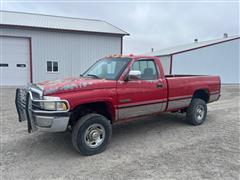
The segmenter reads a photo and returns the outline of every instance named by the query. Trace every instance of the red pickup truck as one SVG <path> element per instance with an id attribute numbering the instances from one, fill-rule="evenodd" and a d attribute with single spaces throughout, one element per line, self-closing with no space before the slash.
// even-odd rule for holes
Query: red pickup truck
<path id="1" fill-rule="evenodd" d="M 207 108 L 206 104 L 218 100 L 220 96 L 220 88 L 221 84 L 219 76 L 181 75 L 164 75 L 163 69 L 159 58 L 146 56 L 122 56 L 110 56 L 99 60 L 84 73 L 80 77 L 51 81 L 47 81 L 35 84 L 32 84 L 25 88 L 16 90 L 16 106 L 18 113 L 20 122 L 27 120 L 29 132 L 38 130 L 56 132 L 71 130 L 72 134 L 72 142 L 75 149 L 84 155 L 92 155 L 102 152 L 106 147 L 111 137 L 112 131 L 112 124 L 128 120 L 136 119 L 141 116 L 151 115 L 163 112 L 186 112 L 186 119 L 190 124 L 199 125 L 203 123 L 206 118 L 207 112 Z"/>

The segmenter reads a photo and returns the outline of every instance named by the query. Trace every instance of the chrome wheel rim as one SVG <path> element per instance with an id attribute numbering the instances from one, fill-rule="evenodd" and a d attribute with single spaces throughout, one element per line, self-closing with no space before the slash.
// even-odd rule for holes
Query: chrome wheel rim
<path id="1" fill-rule="evenodd" d="M 105 138 L 105 128 L 100 124 L 96 123 L 91 125 L 86 129 L 86 130 L 84 134 L 84 140 L 86 145 L 91 148 L 95 148 L 100 146 L 103 142 Z"/>
<path id="2" fill-rule="evenodd" d="M 195 112 L 195 114 L 196 120 L 201 121 L 203 118 L 205 114 L 204 106 L 202 105 L 197 105 Z"/>

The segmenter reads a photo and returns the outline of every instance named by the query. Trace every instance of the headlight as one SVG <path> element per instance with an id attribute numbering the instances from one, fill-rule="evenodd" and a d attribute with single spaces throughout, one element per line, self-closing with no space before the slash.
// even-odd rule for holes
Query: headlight
<path id="1" fill-rule="evenodd" d="M 68 106 L 66 102 L 63 102 L 59 101 L 61 102 L 55 101 L 48 101 L 44 102 L 45 101 L 41 102 L 41 108 L 45 110 L 56 111 L 64 111 L 68 110 Z"/>
<path id="2" fill-rule="evenodd" d="M 69 109 L 67 108 L 69 108 L 67 103 L 63 101 L 61 101 L 59 97 L 57 97 L 45 96 L 44 99 L 45 100 L 47 101 L 42 101 L 41 104 L 41 108 L 45 110 L 54 111 L 65 111 Z"/>
<path id="3" fill-rule="evenodd" d="M 64 102 L 56 102 L 56 110 L 63 111 L 69 110 L 68 109 L 68 105 Z"/>

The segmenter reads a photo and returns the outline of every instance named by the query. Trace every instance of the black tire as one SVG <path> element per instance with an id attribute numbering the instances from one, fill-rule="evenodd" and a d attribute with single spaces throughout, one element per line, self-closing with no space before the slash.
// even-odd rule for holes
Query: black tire
<path id="1" fill-rule="evenodd" d="M 187 109 L 186 118 L 187 122 L 193 125 L 200 125 L 205 121 L 207 114 L 207 106 L 205 101 L 201 99 L 197 98 L 193 98 L 190 105 Z M 203 109 L 203 113 L 202 111 Z"/>
<path id="2" fill-rule="evenodd" d="M 112 127 L 110 121 L 105 117 L 99 114 L 97 114 L 91 113 L 84 116 L 79 119 L 73 128 L 72 135 L 72 143 L 75 149 L 83 155 L 87 155 L 87 156 L 96 154 L 100 153 L 105 150 L 110 140 L 112 133 Z M 89 147 L 92 146 L 97 145 L 97 143 L 94 144 L 94 140 L 92 140 L 93 144 L 89 142 L 91 141 L 89 137 L 93 137 L 93 133 L 91 133 L 96 131 L 97 129 L 97 134 L 102 133 L 102 134 L 98 136 L 101 142 L 102 143 L 95 147 Z M 105 132 L 104 137 L 102 132 Z M 95 129 L 91 130 L 94 126 Z"/>

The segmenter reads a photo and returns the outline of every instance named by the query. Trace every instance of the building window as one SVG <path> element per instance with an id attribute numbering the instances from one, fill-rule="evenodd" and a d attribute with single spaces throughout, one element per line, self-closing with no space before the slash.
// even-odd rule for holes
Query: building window
<path id="1" fill-rule="evenodd" d="M 56 61 L 47 61 L 47 72 L 58 72 L 58 62 Z"/>
<path id="2" fill-rule="evenodd" d="M 0 67 L 8 67 L 8 64 L 4 63 L 0 63 Z"/>

